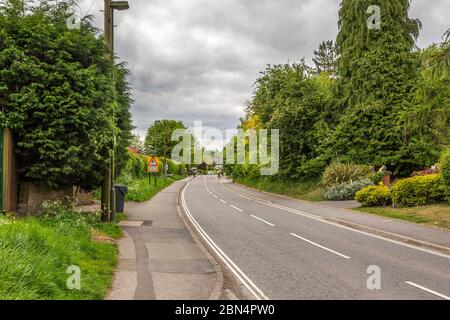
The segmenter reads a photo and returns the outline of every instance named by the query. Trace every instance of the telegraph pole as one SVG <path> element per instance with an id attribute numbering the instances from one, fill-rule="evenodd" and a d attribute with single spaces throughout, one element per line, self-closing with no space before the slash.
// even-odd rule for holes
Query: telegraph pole
<path id="1" fill-rule="evenodd" d="M 111 202 L 111 198 L 112 172 L 111 168 L 107 168 L 104 175 L 101 192 L 101 199 L 102 221 L 110 221 L 111 215 L 110 217 L 111 207 L 110 209 Z M 104 30 L 105 44 L 107 48 L 111 49 L 111 36 L 112 30 L 111 17 L 110 0 L 104 0 Z"/>

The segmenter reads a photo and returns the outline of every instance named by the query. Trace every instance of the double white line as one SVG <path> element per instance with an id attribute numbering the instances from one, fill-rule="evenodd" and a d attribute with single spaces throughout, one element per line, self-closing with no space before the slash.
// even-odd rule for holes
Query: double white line
<path id="1" fill-rule="evenodd" d="M 181 202 L 187 216 L 199 233 L 213 250 L 217 256 L 218 256 L 245 287 L 259 300 L 269 300 L 269 298 L 254 284 L 252 280 L 247 277 L 244 273 L 219 247 L 209 236 L 198 223 L 193 217 L 189 209 L 186 204 L 185 197 L 185 191 L 190 184 L 189 181 L 184 187 L 181 193 Z"/>

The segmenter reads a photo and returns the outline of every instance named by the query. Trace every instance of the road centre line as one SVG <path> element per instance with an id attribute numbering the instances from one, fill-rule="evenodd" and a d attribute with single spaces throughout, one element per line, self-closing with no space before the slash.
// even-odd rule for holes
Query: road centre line
<path id="1" fill-rule="evenodd" d="M 252 215 L 250 216 L 258 220 L 271 226 L 274 227 L 275 225 L 269 222 L 254 215 Z"/>
<path id="2" fill-rule="evenodd" d="M 231 205 L 229 206 L 240 212 L 244 212 L 245 211 L 233 205 Z"/>
<path id="3" fill-rule="evenodd" d="M 228 203 L 222 199 L 219 199 L 219 201 L 225 204 Z"/>
<path id="4" fill-rule="evenodd" d="M 338 252 L 328 248 L 316 243 L 309 240 L 293 233 L 289 233 L 293 236 L 297 238 L 313 245 L 330 252 L 342 257 L 346 259 L 351 259 L 350 257 L 342 254 Z"/>

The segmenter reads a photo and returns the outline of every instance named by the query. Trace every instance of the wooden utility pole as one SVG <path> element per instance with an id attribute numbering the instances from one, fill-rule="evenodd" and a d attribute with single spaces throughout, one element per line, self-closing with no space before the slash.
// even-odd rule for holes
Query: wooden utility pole
<path id="1" fill-rule="evenodd" d="M 105 170 L 101 191 L 101 201 L 102 221 L 110 221 L 111 203 L 111 196 L 112 172 L 111 167 Z M 110 0 L 104 0 L 104 38 L 105 44 L 107 48 L 111 49 L 111 38 L 112 32 L 111 15 Z"/>
<path id="2" fill-rule="evenodd" d="M 17 176 L 16 163 L 14 151 L 14 141 L 12 131 L 8 128 L 0 129 L 3 132 L 0 132 L 0 169 L 2 169 L 0 173 L 0 211 L 13 211 L 17 209 Z"/>

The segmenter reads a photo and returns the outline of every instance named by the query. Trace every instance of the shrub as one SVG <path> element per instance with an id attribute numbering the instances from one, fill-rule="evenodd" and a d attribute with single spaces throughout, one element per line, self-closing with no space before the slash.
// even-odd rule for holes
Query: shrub
<path id="1" fill-rule="evenodd" d="M 370 186 L 361 190 L 356 193 L 355 200 L 361 203 L 365 206 L 384 206 L 389 205 L 392 199 L 390 189 L 385 186 Z"/>
<path id="2" fill-rule="evenodd" d="M 390 174 L 390 172 L 386 171 L 378 171 L 371 177 L 371 181 L 376 185 L 382 183 L 385 176 L 389 176 Z"/>
<path id="3" fill-rule="evenodd" d="M 362 179 L 354 182 L 348 182 L 344 183 L 336 184 L 328 188 L 323 195 L 326 200 L 333 200 L 337 201 L 348 200 L 353 200 L 357 192 L 362 189 L 373 184 L 369 179 Z"/>
<path id="4" fill-rule="evenodd" d="M 351 164 L 346 164 L 335 162 L 328 166 L 323 174 L 322 181 L 323 186 L 328 187 L 337 184 L 355 181 L 368 177 L 370 173 L 370 168 L 367 166 Z"/>
<path id="5" fill-rule="evenodd" d="M 45 201 L 42 205 L 42 212 L 40 217 L 42 222 L 46 223 L 55 224 L 67 224 L 76 227 L 88 227 L 93 226 L 98 223 L 100 223 L 100 212 L 92 213 L 84 213 L 76 212 L 74 209 L 75 202 L 68 200 L 64 202 L 60 201 Z"/>
<path id="6" fill-rule="evenodd" d="M 450 147 L 444 151 L 444 152 L 441 158 L 441 166 L 442 178 L 442 182 L 447 199 L 450 203 Z"/>
<path id="7" fill-rule="evenodd" d="M 420 176 L 399 180 L 394 186 L 392 192 L 392 198 L 395 205 L 401 207 L 418 206 L 441 201 L 445 198 L 444 187 L 442 183 L 442 179 L 440 174 L 436 174 L 434 175 Z"/>

